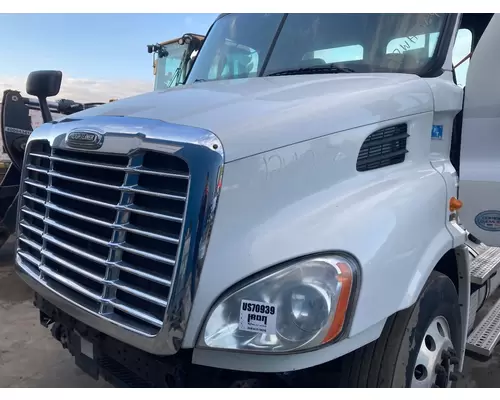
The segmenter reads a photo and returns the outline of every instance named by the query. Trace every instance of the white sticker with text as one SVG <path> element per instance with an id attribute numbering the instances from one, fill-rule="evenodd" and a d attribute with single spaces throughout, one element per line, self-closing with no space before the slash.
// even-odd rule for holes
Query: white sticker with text
<path id="1" fill-rule="evenodd" d="M 242 300 L 240 308 L 239 329 L 245 331 L 269 334 L 276 334 L 276 322 L 277 308 L 275 305 L 267 303 L 249 300 Z"/>

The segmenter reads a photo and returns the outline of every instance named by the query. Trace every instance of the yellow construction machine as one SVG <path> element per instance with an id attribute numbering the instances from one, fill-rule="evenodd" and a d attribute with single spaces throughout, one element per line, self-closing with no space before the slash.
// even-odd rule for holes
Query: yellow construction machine
<path id="1" fill-rule="evenodd" d="M 154 83 L 154 90 L 163 90 L 183 83 L 206 36 L 188 33 L 180 37 L 163 42 L 146 46 L 149 54 L 153 54 L 153 73 L 155 78 Z"/>

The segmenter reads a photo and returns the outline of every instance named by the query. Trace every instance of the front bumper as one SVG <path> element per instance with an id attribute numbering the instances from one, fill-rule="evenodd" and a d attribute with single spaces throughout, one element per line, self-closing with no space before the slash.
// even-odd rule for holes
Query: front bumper
<path id="1" fill-rule="evenodd" d="M 96 330 L 70 316 L 35 292 L 34 304 L 40 311 L 40 323 L 47 327 L 51 325 L 52 334 L 75 358 L 75 363 L 86 373 L 96 380 L 100 377 L 118 387 L 181 387 L 187 385 L 187 368 L 191 367 L 190 363 L 191 351 L 183 351 L 173 356 L 161 358 L 137 349 Z"/>
<path id="2" fill-rule="evenodd" d="M 111 337 L 75 319 L 45 299 L 40 294 L 35 293 L 34 304 L 40 311 L 40 323 L 46 327 L 51 326 L 52 335 L 74 356 L 76 365 L 87 374 L 95 379 L 102 378 L 116 387 L 250 387 L 281 387 L 290 385 L 287 381 L 288 376 L 282 376 L 275 374 L 263 374 L 249 373 L 199 366 L 192 363 L 192 350 L 181 350 L 177 354 L 163 357 L 150 354 Z"/>

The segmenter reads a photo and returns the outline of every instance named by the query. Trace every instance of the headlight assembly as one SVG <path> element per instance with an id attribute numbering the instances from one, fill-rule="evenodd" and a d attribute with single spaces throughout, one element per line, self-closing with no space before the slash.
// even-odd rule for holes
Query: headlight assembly
<path id="1" fill-rule="evenodd" d="M 286 352 L 309 349 L 329 342 L 339 337 L 346 327 L 347 315 L 354 296 L 358 277 L 358 267 L 353 259 L 340 255 L 324 255 L 299 260 L 252 282 L 221 299 L 212 310 L 200 339 L 202 347 L 253 351 Z"/>

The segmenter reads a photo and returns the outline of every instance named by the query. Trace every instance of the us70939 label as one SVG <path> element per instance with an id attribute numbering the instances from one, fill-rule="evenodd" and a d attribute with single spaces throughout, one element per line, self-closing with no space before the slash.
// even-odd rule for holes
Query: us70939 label
<path id="1" fill-rule="evenodd" d="M 276 321 L 277 309 L 274 304 L 248 300 L 242 300 L 240 308 L 239 329 L 241 330 L 269 334 L 276 334 Z"/>

